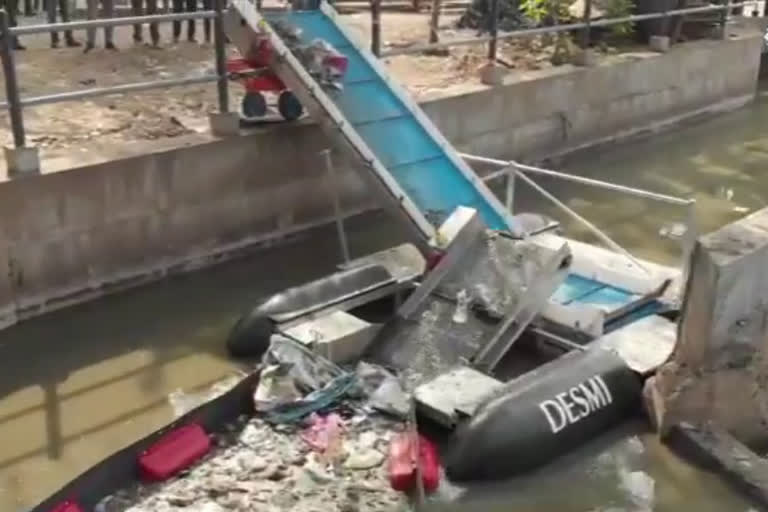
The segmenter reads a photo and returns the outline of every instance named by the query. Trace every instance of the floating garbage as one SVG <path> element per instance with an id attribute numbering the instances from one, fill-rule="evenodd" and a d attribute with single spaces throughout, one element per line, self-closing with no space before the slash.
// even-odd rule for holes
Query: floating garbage
<path id="1" fill-rule="evenodd" d="M 368 398 L 368 405 L 372 408 L 400 418 L 406 418 L 410 411 L 410 396 L 406 394 L 397 378 L 383 367 L 361 361 L 357 367 L 356 373 L 359 386 Z"/>
<path id="2" fill-rule="evenodd" d="M 265 365 L 266 379 L 261 379 L 254 393 L 254 405 L 257 411 L 264 413 L 265 420 L 271 423 L 294 423 L 313 413 L 331 406 L 352 390 L 356 381 L 355 374 L 345 371 L 330 361 L 314 352 L 300 343 L 284 336 L 274 335 L 263 360 Z"/>
<path id="3" fill-rule="evenodd" d="M 301 438 L 314 450 L 322 455 L 329 462 L 339 457 L 342 452 L 344 426 L 342 418 L 337 413 L 332 413 L 326 416 L 321 416 L 313 412 L 309 418 L 310 426 L 300 433 Z"/>

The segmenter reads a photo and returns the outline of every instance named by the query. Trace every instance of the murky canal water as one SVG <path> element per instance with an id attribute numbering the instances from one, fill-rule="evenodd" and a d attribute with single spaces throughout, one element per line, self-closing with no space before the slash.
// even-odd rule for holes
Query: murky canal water
<path id="1" fill-rule="evenodd" d="M 173 406 L 168 397 L 178 390 L 197 391 L 240 369 L 226 358 L 222 339 L 240 312 L 261 297 L 332 270 L 340 255 L 331 229 L 310 234 L 303 242 L 265 252 L 249 260 L 162 283 L 40 318 L 0 333 L 0 511 L 24 510 L 102 458 L 173 418 Z M 562 168 L 592 177 L 697 199 L 699 229 L 706 232 L 766 204 L 768 193 L 768 135 L 768 101 L 760 100 L 750 108 L 644 141 L 571 160 Z M 676 458 L 638 425 L 629 425 L 531 477 L 504 485 L 504 510 L 589 511 L 748 511 L 748 504 L 728 490 L 716 476 L 699 471 Z M 547 188 L 639 256 L 676 263 L 680 249 L 658 233 L 673 231 L 683 216 L 681 209 L 583 187 L 538 179 Z M 399 231 L 380 214 L 350 223 L 352 248 L 358 255 L 399 242 Z M 517 196 L 517 209 L 542 210 L 542 200 L 520 183 Z M 591 239 L 581 226 L 566 220 L 567 231 Z M 484 497 L 494 496 L 493 490 L 484 490 Z"/>

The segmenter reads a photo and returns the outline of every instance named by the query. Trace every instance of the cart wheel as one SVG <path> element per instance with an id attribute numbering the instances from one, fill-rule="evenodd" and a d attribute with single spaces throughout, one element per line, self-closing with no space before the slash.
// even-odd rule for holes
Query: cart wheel
<path id="1" fill-rule="evenodd" d="M 299 118 L 303 112 L 303 108 L 295 94 L 290 91 L 283 91 L 278 98 L 278 110 L 284 119 L 288 121 L 292 121 Z"/>
<path id="2" fill-rule="evenodd" d="M 267 110 L 266 100 L 262 94 L 257 92 L 247 92 L 242 100 L 241 106 L 242 114 L 247 118 L 262 117 L 266 114 Z"/>

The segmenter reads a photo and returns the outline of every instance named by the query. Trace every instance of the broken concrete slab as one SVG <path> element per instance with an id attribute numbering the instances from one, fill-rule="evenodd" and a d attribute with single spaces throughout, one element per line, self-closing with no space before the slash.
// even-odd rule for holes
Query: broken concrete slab
<path id="1" fill-rule="evenodd" d="M 670 362 L 662 366 L 657 375 L 647 381 L 645 392 L 647 410 L 662 434 L 666 434 L 671 425 L 685 421 L 697 423 L 712 420 L 745 444 L 762 444 L 768 441 L 768 309 L 768 209 L 764 209 L 700 238 L 694 246 L 678 332 L 678 341 Z"/>
<path id="2" fill-rule="evenodd" d="M 632 370 L 642 375 L 647 375 L 653 372 L 670 358 L 675 346 L 677 327 L 675 323 L 663 317 L 656 315 L 651 315 L 631 323 L 597 339 L 589 346 L 607 348 L 616 351 Z"/>
<path id="3" fill-rule="evenodd" d="M 479 405 L 495 391 L 502 386 L 501 382 L 487 375 L 467 366 L 460 366 L 449 371 L 428 382 L 417 387 L 414 396 L 419 412 L 441 425 L 448 428 L 454 428 L 462 417 L 471 417 Z"/>
<path id="4" fill-rule="evenodd" d="M 335 311 L 328 314 L 312 319 L 289 328 L 283 331 L 289 336 L 312 347 L 315 352 L 335 363 L 345 363 L 355 361 L 360 358 L 381 328 L 381 325 L 369 323 L 355 316 L 343 311 Z"/>

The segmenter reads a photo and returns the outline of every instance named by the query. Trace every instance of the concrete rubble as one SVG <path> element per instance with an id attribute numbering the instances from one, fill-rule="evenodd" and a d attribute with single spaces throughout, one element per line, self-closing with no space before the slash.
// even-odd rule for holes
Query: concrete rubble
<path id="1" fill-rule="evenodd" d="M 391 489 L 386 477 L 385 453 L 393 434 L 404 427 L 400 423 L 376 416 L 356 415 L 347 420 L 343 437 L 343 450 L 338 460 L 326 465 L 293 428 L 271 426 L 257 418 L 241 417 L 225 434 L 214 437 L 215 447 L 205 459 L 175 478 L 165 483 L 139 486 L 133 489 L 121 491 L 104 499 L 96 509 L 100 512 L 158 512 L 189 511 L 210 512 L 263 510 L 267 511 L 332 512 L 396 510 L 406 505 L 404 496 Z"/>
<path id="2" fill-rule="evenodd" d="M 690 276 L 683 305 L 676 346 L 670 361 L 661 367 L 657 375 L 647 381 L 644 393 L 649 416 L 664 435 L 670 427 L 681 422 L 701 423 L 712 421 L 747 445 L 758 446 L 768 443 L 768 368 L 766 361 L 768 350 L 768 275 L 765 264 L 768 259 L 768 209 L 764 209 L 697 240 L 691 259 Z"/>

